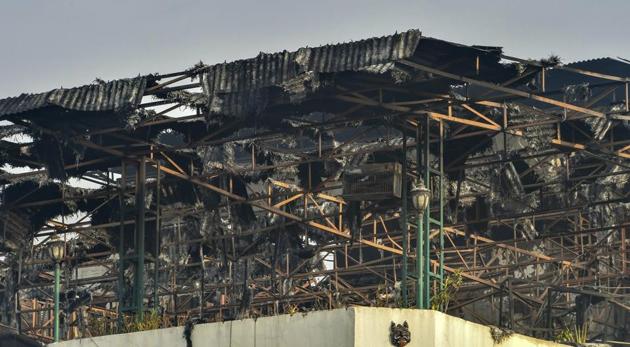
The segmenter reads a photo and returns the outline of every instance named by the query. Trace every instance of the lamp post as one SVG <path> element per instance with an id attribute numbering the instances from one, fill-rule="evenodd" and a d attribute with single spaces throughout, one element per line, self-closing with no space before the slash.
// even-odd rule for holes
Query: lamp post
<path id="1" fill-rule="evenodd" d="M 197 291 L 199 298 L 199 318 L 202 319 L 203 317 L 203 291 L 202 286 L 203 288 L 203 283 L 200 281 L 198 280 L 194 282 L 194 287 Z"/>
<path id="2" fill-rule="evenodd" d="M 416 239 L 416 266 L 418 273 L 416 289 L 416 308 L 423 309 L 427 307 L 429 303 L 424 303 L 424 291 L 429 289 L 423 288 L 429 285 L 429 281 L 425 280 L 427 274 L 424 274 L 424 270 L 425 266 L 424 262 L 428 261 L 428 254 L 423 256 L 423 240 L 424 236 L 423 229 L 423 217 L 425 212 L 428 207 L 431 195 L 430 190 L 425 187 L 422 179 L 418 179 L 416 185 L 412 188 L 411 193 L 412 202 L 414 207 L 418 212 L 418 231 Z M 428 237 L 426 241 L 428 243 Z"/>
<path id="3" fill-rule="evenodd" d="M 59 342 L 59 312 L 60 290 L 60 264 L 63 259 L 65 255 L 65 242 L 54 235 L 47 244 L 51 259 L 55 262 L 54 281 L 54 342 Z"/>

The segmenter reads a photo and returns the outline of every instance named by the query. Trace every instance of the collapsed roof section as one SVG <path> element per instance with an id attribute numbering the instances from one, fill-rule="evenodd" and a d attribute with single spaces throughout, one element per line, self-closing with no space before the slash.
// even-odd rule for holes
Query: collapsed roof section
<path id="1" fill-rule="evenodd" d="M 118 112 L 122 110 L 135 109 L 142 99 L 147 82 L 147 76 L 142 76 L 134 78 L 114 80 L 109 82 L 100 82 L 84 86 L 67 89 L 61 88 L 38 94 L 23 94 L 19 96 L 0 100 L 0 119 L 6 119 L 12 116 L 28 119 L 36 112 L 49 107 L 55 107 L 70 111 L 95 112 Z"/>
<path id="2" fill-rule="evenodd" d="M 254 58 L 209 66 L 201 74 L 201 85 L 208 100 L 208 107 L 211 114 L 242 117 L 261 114 L 266 108 L 282 104 L 296 104 L 336 86 L 335 80 L 351 77 L 342 74 L 349 72 L 384 76 L 395 83 L 412 83 L 417 76 L 411 69 L 396 62 L 405 59 L 415 59 L 426 62 L 450 65 L 454 59 L 462 60 L 468 57 L 481 57 L 482 68 L 492 67 L 498 74 L 492 77 L 487 68 L 484 72 L 493 80 L 503 77 L 499 71 L 503 66 L 498 65 L 500 49 L 494 48 L 489 50 L 460 45 L 440 40 L 423 37 L 419 30 L 410 30 L 402 33 L 352 42 L 310 48 L 306 47 L 291 52 L 287 51 L 269 54 L 261 53 Z M 473 64 L 467 70 L 474 69 Z"/>
<path id="3" fill-rule="evenodd" d="M 243 115 L 260 112 L 261 105 L 270 104 L 271 98 L 276 97 L 287 99 L 292 102 L 298 102 L 307 96 L 317 91 L 321 86 L 320 74 L 374 69 L 378 66 L 384 67 L 379 72 L 393 67 L 387 65 L 396 60 L 410 57 L 415 51 L 422 36 L 418 29 L 398 34 L 355 42 L 310 48 L 306 47 L 292 52 L 285 51 L 271 54 L 261 53 L 255 58 L 210 66 L 202 75 L 201 83 L 204 91 L 208 97 L 210 112 L 218 114 Z"/>
<path id="4" fill-rule="evenodd" d="M 115 126 L 131 126 L 138 121 L 134 113 L 141 101 L 150 76 L 140 76 L 135 78 L 114 80 L 109 82 L 98 81 L 93 84 L 67 89 L 61 88 L 38 94 L 23 94 L 17 97 L 0 100 L 0 119 L 7 120 L 22 126 L 24 133 L 30 135 L 34 140 L 31 146 L 21 146 L 20 156 L 13 156 L 28 166 L 33 166 L 24 157 L 33 156 L 31 162 L 39 161 L 44 163 L 51 178 L 67 179 L 65 164 L 72 157 L 79 158 L 85 154 L 85 148 L 70 141 L 72 137 L 89 135 L 92 130 Z"/>

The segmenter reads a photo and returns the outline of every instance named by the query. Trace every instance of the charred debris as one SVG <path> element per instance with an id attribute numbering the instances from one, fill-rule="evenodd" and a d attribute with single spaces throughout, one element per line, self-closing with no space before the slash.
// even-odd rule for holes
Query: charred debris
<path id="1" fill-rule="evenodd" d="M 591 340 L 623 340 L 630 329 L 628 216 L 630 153 L 628 90 L 630 63 L 610 57 L 562 65 L 557 56 L 536 61 L 505 56 L 500 47 L 466 46 L 423 36 L 416 29 L 401 33 L 348 43 L 303 48 L 214 65 L 199 64 L 179 73 L 147 75 L 0 100 L 2 180 L 0 239 L 0 322 L 47 342 L 50 338 L 51 276 L 45 241 L 54 233 L 68 242 L 63 269 L 63 335 L 66 339 L 97 335 L 94 320 L 115 326 L 122 316 L 153 310 L 163 318 L 162 325 L 182 325 L 191 318 L 214 321 L 344 307 L 350 305 L 435 307 L 464 318 L 536 336 L 554 338 L 565 329 L 587 323 Z M 445 278 L 456 275 L 465 280 L 447 307 L 435 300 Z M 420 219 L 412 189 L 421 184 L 430 190 L 429 207 Z"/>

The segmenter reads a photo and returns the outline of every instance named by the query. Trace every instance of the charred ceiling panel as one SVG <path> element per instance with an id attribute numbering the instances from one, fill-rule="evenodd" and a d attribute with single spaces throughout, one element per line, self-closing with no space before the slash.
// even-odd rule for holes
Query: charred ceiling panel
<path id="1" fill-rule="evenodd" d="M 142 76 L 137 78 L 115 80 L 110 82 L 103 82 L 70 89 L 59 88 L 48 92 L 36 94 L 23 94 L 19 96 L 0 100 L 0 117 L 4 118 L 8 116 L 20 114 L 21 117 L 28 118 L 29 112 L 47 107 L 59 107 L 66 110 L 92 112 L 116 111 L 136 107 L 141 101 L 147 81 L 147 77 Z"/>
<path id="2" fill-rule="evenodd" d="M 624 60 L 607 57 L 593 59 L 575 62 L 564 65 L 564 67 L 586 70 L 614 76 L 630 76 L 630 64 Z M 597 77 L 585 76 L 581 74 L 561 69 L 553 69 L 548 72 L 546 84 L 547 90 L 559 90 L 572 85 L 594 85 L 611 84 Z M 603 99 L 596 105 L 603 105 L 615 101 L 623 100 L 622 90 L 616 92 Z"/>
<path id="3" fill-rule="evenodd" d="M 66 180 L 67 176 L 65 170 L 66 157 L 82 158 L 86 149 L 67 140 L 72 136 L 85 134 L 90 130 L 116 125 L 122 126 L 126 124 L 141 101 L 149 77 L 141 76 L 130 79 L 122 79 L 109 82 L 98 82 L 94 84 L 68 89 L 62 88 L 39 94 L 23 94 L 17 97 L 0 100 L 0 119 L 5 119 L 19 124 L 30 125 L 29 133 L 34 139 L 33 153 L 36 160 L 44 164 L 50 177 Z"/>
<path id="4" fill-rule="evenodd" d="M 16 212 L 21 216 L 27 216 L 29 221 L 29 232 L 36 231 L 47 223 L 52 218 L 62 215 L 66 215 L 74 213 L 80 210 L 87 211 L 87 209 L 82 209 L 86 201 L 90 194 L 91 190 L 87 189 L 64 186 L 56 182 L 43 180 L 43 181 L 25 180 L 6 186 L 2 193 L 2 199 L 4 206 L 9 208 Z M 40 204 L 41 201 L 47 201 L 47 204 Z"/>
<path id="5" fill-rule="evenodd" d="M 262 53 L 255 58 L 210 66 L 202 75 L 201 82 L 204 92 L 208 97 L 210 112 L 216 114 L 226 114 L 242 116 L 252 113 L 260 112 L 267 102 L 272 98 L 274 93 L 292 95 L 306 95 L 318 89 L 320 82 L 319 74 L 347 71 L 353 71 L 410 57 L 415 51 L 421 38 L 421 33 L 417 29 L 398 34 L 348 43 L 309 48 L 305 47 L 293 52 L 286 51 L 272 54 Z"/>
<path id="6" fill-rule="evenodd" d="M 0 250 L 7 250 L 15 251 L 24 246 L 29 240 L 31 232 L 31 226 L 27 215 L 11 211 L 0 213 L 0 217 L 3 221 L 0 225 Z"/>

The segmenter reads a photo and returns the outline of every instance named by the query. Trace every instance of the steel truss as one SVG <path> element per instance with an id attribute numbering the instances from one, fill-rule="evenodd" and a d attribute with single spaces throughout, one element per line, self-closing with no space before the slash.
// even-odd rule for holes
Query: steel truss
<path id="1" fill-rule="evenodd" d="M 311 166 L 335 158 L 379 151 L 402 152 L 395 160 L 403 164 L 403 187 L 409 187 L 409 179 L 422 178 L 432 190 L 431 206 L 422 218 L 408 205 L 406 188 L 398 211 L 363 214 L 358 234 L 348 227 L 348 203 L 340 192 L 341 181 L 333 178 L 316 185 L 297 186 L 293 183 L 269 178 L 265 183 L 266 194 L 244 196 L 234 191 L 234 173 L 221 172 L 209 177 L 170 158 L 176 149 L 137 139 L 125 147 L 107 147 L 82 137 L 73 140 L 104 155 L 102 161 L 114 159 L 121 164 L 109 168 L 122 173 L 122 179 L 82 176 L 111 189 L 110 199 L 117 200 L 123 212 L 125 199 L 134 198 L 138 207 L 132 219 L 124 216 L 119 221 L 95 226 L 83 219 L 73 224 L 52 220 L 37 235 L 44 238 L 51 235 L 76 233 L 95 240 L 107 249 L 97 254 L 69 255 L 62 285 L 67 289 L 79 286 L 102 287 L 91 303 L 65 319 L 65 339 L 95 334 L 80 316 L 94 314 L 122 321 L 123 314 L 134 313 L 139 320 L 148 309 L 163 309 L 164 325 L 180 325 L 192 316 L 214 321 L 235 318 L 242 307 L 243 287 L 255 287 L 246 316 L 261 316 L 354 305 L 431 307 L 433 295 L 444 289 L 445 278 L 456 274 L 463 277 L 464 283 L 450 304 L 443 303 L 437 308 L 484 323 L 503 326 L 535 336 L 553 337 L 561 327 L 554 322 L 574 307 L 575 295 L 594 295 L 617 309 L 628 311 L 628 223 L 605 227 L 594 227 L 587 210 L 599 205 L 629 201 L 627 191 L 604 201 L 584 201 L 558 209 L 539 207 L 523 213 L 459 221 L 448 218 L 448 204 L 466 198 L 445 188 L 445 175 L 473 168 L 491 168 L 517 160 L 509 157 L 479 156 L 469 160 L 454 160 L 444 166 L 444 148 L 451 142 L 485 134 L 525 138 L 532 127 L 550 125 L 558 129 L 548 148 L 529 150 L 527 158 L 539 158 L 538 165 L 564 158 L 567 166 L 572 155 L 581 153 L 594 161 L 579 174 L 552 182 L 541 180 L 525 186 L 546 195 L 545 186 L 562 185 L 565 198 L 578 188 L 580 183 L 627 173 L 630 139 L 625 138 L 577 143 L 559 129 L 566 119 L 605 118 L 605 112 L 552 98 L 550 91 L 536 94 L 512 87 L 510 81 L 501 85 L 455 74 L 406 59 L 398 62 L 414 71 L 484 88 L 490 98 L 458 100 L 450 96 L 423 92 L 416 101 L 384 102 L 377 97 L 388 91 L 407 95 L 415 92 L 382 85 L 348 86 L 330 98 L 347 103 L 347 110 L 333 120 L 305 125 L 304 129 L 333 130 L 384 117 L 361 114 L 365 108 L 377 108 L 389 116 L 384 124 L 404 140 L 400 143 L 385 143 L 366 149 L 347 149 L 362 138 L 361 134 L 334 148 L 323 148 L 321 139 L 315 155 L 304 154 L 301 160 L 270 165 L 256 161 L 257 151 L 263 151 L 264 141 L 282 136 L 280 132 L 268 131 L 238 140 L 251 140 L 251 164 L 239 173 L 253 173 L 307 165 L 310 174 Z M 161 206 L 159 189 L 167 179 L 186 182 L 222 196 L 219 208 L 243 204 L 251 206 L 256 213 L 275 215 L 281 220 L 277 224 L 195 239 L 181 238 L 186 217 L 200 213 L 197 206 Z M 18 257 L 21 271 L 16 311 L 21 331 L 47 341 L 51 336 L 51 300 L 19 299 L 31 290 L 45 294 L 52 282 L 41 257 Z M 236 244 L 245 239 L 273 234 L 287 227 L 300 225 L 306 245 L 313 236 L 319 238 L 312 256 L 295 262 L 288 251 L 275 259 L 259 254 L 240 251 Z M 199 84 L 181 84 L 194 74 L 189 71 L 162 76 L 158 84 L 145 91 L 146 96 L 170 90 L 194 90 Z M 513 124 L 507 111 L 508 104 L 524 104 L 530 100 L 548 106 L 537 110 L 541 117 L 524 124 Z M 628 78 L 575 69 L 569 71 L 602 79 L 611 85 L 601 96 L 622 89 L 628 112 Z M 467 225 L 481 222 L 513 230 L 511 237 L 497 239 L 466 231 Z M 209 242 L 220 243 L 226 252 L 225 261 L 203 251 L 196 263 L 184 256 L 184 248 L 198 247 Z M 229 123 L 200 139 L 197 144 L 218 145 L 235 140 L 221 135 L 239 124 Z M 145 120 L 136 129 L 203 119 L 206 115 L 196 114 L 188 116 Z M 156 244 L 157 254 L 168 254 L 171 260 L 145 254 L 145 233 L 160 241 L 165 233 L 174 234 L 170 242 Z M 118 226 L 120 245 L 111 245 L 94 231 Z M 204 274 L 212 267 L 230 268 L 231 281 L 218 281 Z M 532 238 L 521 229 L 524 222 L 543 224 L 548 232 Z M 238 278 L 236 267 L 258 266 L 267 270 L 250 278 Z M 594 313 L 595 324 L 625 328 L 606 318 L 611 309 L 603 309 Z M 95 266 L 105 269 L 102 274 L 89 278 L 76 276 L 73 272 Z M 113 138 L 126 136 L 123 128 L 111 128 L 92 135 Z M 543 79 L 548 68 L 531 61 L 517 60 L 538 69 L 535 75 Z M 146 202 L 148 186 L 157 187 L 158 197 Z M 172 102 L 159 116 L 169 116 L 180 104 Z M 133 240 L 133 252 L 125 253 L 125 240 Z M 35 280 L 22 276 L 33 269 L 39 274 Z M 54 202 L 42 201 L 28 205 L 14 205 L 15 209 Z M 500 121 L 488 115 L 492 109 L 502 114 Z M 621 167 L 621 171 L 602 171 L 611 164 Z M 135 182 L 129 180 L 129 167 L 135 167 Z M 145 230 L 147 222 L 155 222 L 154 230 Z M 533 167 L 517 173 L 525 178 Z M 457 185 L 466 184 L 470 178 L 461 177 Z M 92 164 L 84 163 L 68 164 L 68 168 Z M 24 178 L 39 172 L 12 175 Z M 565 114 L 564 120 L 556 116 L 558 109 Z M 147 109 L 157 106 L 155 102 L 146 102 Z M 132 236 L 126 226 L 134 226 Z"/>

